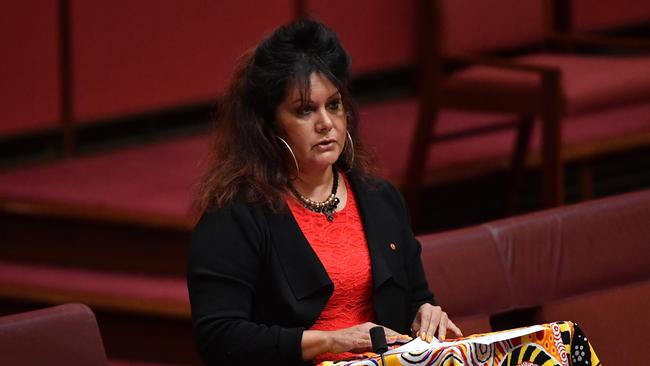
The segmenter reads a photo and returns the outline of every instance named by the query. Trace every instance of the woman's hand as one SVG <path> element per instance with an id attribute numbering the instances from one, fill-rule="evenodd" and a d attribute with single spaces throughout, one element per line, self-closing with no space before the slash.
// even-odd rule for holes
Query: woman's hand
<path id="1" fill-rule="evenodd" d="M 302 344 L 302 352 L 304 360 L 310 360 L 318 355 L 326 352 L 333 353 L 351 352 L 356 353 L 366 352 L 372 350 L 372 344 L 369 332 L 371 328 L 375 327 L 378 325 L 369 321 L 358 325 L 334 331 L 328 331 L 308 330 L 303 333 Z M 387 343 L 389 339 L 394 339 L 400 336 L 400 334 L 391 329 L 384 327 Z"/>
<path id="2" fill-rule="evenodd" d="M 377 324 L 369 322 L 331 332 L 330 333 L 330 348 L 329 352 L 335 353 L 348 352 L 358 353 L 372 350 L 372 344 L 369 332 L 371 328 L 376 327 Z M 385 334 L 387 338 L 396 337 L 400 336 L 400 334 L 389 328 L 384 327 Z"/>
<path id="3" fill-rule="evenodd" d="M 462 333 L 458 327 L 450 320 L 445 312 L 439 307 L 426 303 L 421 305 L 411 326 L 412 335 L 415 337 L 419 337 L 423 340 L 431 341 L 433 337 L 436 333 L 439 340 L 444 341 L 449 331 L 454 337 L 463 337 Z"/>

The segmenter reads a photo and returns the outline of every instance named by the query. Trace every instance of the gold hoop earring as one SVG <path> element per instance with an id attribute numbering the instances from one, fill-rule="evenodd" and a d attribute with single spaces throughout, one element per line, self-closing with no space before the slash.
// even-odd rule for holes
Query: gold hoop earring
<path id="1" fill-rule="evenodd" d="M 300 173 L 299 172 L 299 168 L 297 160 L 295 155 L 287 142 L 282 138 L 278 136 L 275 137 L 280 140 L 286 147 L 289 151 L 294 161 L 296 169 L 296 174 Z"/>
<path id="2" fill-rule="evenodd" d="M 352 170 L 354 162 L 354 144 L 350 134 L 348 130 L 346 130 L 347 136 L 349 143 L 351 151 L 351 155 L 349 165 L 348 163 L 349 169 L 348 167 L 348 172 Z"/>

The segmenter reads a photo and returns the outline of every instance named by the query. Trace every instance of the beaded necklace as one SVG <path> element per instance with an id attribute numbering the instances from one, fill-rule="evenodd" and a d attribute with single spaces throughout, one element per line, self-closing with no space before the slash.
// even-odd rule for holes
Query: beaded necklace
<path id="1" fill-rule="evenodd" d="M 315 201 L 305 197 L 297 191 L 295 187 L 289 183 L 289 187 L 292 192 L 298 199 L 304 207 L 314 212 L 324 214 L 329 222 L 333 222 L 333 215 L 340 201 L 336 194 L 338 187 L 338 174 L 335 167 L 332 165 L 333 175 L 333 179 L 332 192 L 325 201 Z"/>

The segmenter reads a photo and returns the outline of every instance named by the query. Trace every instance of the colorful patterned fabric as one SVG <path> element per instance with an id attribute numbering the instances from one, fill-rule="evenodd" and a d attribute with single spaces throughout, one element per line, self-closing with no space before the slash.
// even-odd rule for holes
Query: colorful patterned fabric
<path id="1" fill-rule="evenodd" d="M 409 352 L 387 355 L 385 361 L 387 366 L 396 365 L 465 366 L 593 366 L 601 365 L 599 360 L 588 340 L 577 325 L 571 322 L 556 322 L 542 325 L 543 330 L 526 335 L 492 343 L 486 345 L 472 342 L 472 339 L 486 334 L 474 335 L 456 340 L 461 342 L 450 346 L 416 352 Z M 374 354 L 369 359 L 344 362 L 324 362 L 323 366 L 342 366 L 381 365 L 380 357 Z"/>

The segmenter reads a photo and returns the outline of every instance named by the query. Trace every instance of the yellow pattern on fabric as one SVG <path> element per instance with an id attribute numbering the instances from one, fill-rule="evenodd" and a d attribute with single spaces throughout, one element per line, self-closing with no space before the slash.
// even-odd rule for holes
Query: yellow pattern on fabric
<path id="1" fill-rule="evenodd" d="M 404 353 L 385 356 L 386 366 L 399 365 L 415 366 L 419 365 L 442 366 L 488 366 L 509 365 L 512 358 L 516 356 L 516 364 L 530 366 L 601 366 L 600 361 L 589 342 L 577 325 L 568 322 L 556 322 L 542 325 L 543 330 L 519 337 L 515 337 L 504 341 L 494 342 L 486 346 L 473 342 L 472 339 L 482 335 L 501 333 L 499 332 L 481 334 L 453 340 L 457 344 L 416 352 Z M 372 358 L 364 360 L 343 361 L 335 362 L 327 361 L 321 364 L 327 366 L 355 366 L 380 364 L 378 355 L 370 354 Z"/>

